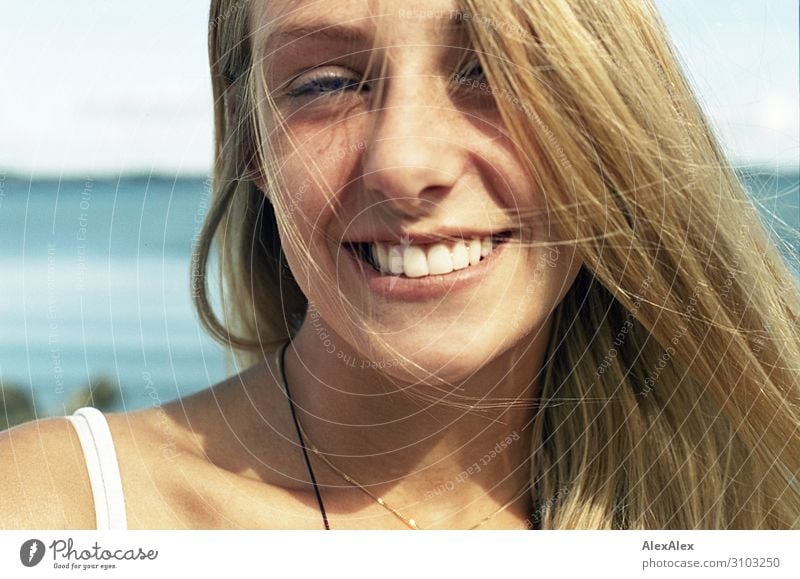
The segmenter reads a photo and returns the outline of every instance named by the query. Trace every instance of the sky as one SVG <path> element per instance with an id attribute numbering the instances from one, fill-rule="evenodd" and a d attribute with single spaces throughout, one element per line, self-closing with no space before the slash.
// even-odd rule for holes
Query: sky
<path id="1" fill-rule="evenodd" d="M 212 107 L 206 48 L 207 0 L 138 0 L 134 2 L 109 2 L 105 0 L 28 0 L 6 3 L 0 23 L 0 78 L 4 80 L 0 98 L 0 175 L 55 176 L 118 175 L 124 173 L 165 173 L 171 175 L 207 175 L 212 159 Z M 800 151 L 800 103 L 798 59 L 798 8 L 796 0 L 656 0 L 684 67 L 733 163 L 796 168 Z"/>

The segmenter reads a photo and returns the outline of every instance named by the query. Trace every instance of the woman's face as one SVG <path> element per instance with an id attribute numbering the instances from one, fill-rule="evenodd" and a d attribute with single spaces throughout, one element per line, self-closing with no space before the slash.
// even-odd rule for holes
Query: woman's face
<path id="1" fill-rule="evenodd" d="M 367 0 L 271 1 L 254 6 L 254 42 L 263 49 L 263 66 L 267 87 L 285 122 L 286 136 L 269 120 L 269 147 L 276 153 L 284 190 L 269 195 L 287 223 L 280 223 L 280 233 L 289 266 L 313 308 L 305 323 L 324 328 L 333 339 L 320 339 L 320 345 L 339 357 L 344 345 L 373 360 L 381 360 L 386 370 L 401 379 L 422 375 L 401 363 L 392 349 L 448 381 L 466 377 L 497 355 L 544 330 L 551 312 L 571 285 L 580 266 L 572 246 L 540 247 L 529 243 L 549 239 L 545 200 L 520 162 L 524 155 L 535 158 L 535 152 L 519 153 L 502 125 L 493 94 L 468 43 L 462 13 L 448 0 L 372 3 Z M 521 230 L 513 215 L 518 207 L 539 208 L 542 216 Z M 317 267 L 289 241 L 287 225 L 297 230 Z M 366 80 L 360 93 L 354 83 Z M 262 110 L 269 114 L 261 93 Z M 373 256 L 369 263 L 359 252 Z"/>

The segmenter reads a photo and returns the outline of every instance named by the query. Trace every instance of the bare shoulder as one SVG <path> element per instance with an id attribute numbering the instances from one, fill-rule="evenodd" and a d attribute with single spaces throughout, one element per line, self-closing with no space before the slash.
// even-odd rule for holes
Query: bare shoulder
<path id="1" fill-rule="evenodd" d="M 129 529 L 320 529 L 320 515 L 308 482 L 308 476 L 284 394 L 274 378 L 274 368 L 265 362 L 191 396 L 132 412 L 105 413 L 119 465 Z M 95 529 L 95 514 L 91 484 L 77 432 L 65 417 L 36 420 L 0 433 L 0 478 L 5 484 L 0 496 L 0 529 Z"/>
<path id="2" fill-rule="evenodd" d="M 272 368 L 265 361 L 196 394 L 133 413 L 107 415 L 119 459 L 130 529 L 180 529 L 319 528 L 319 514 L 313 496 L 305 489 L 308 477 L 299 447 L 295 443 L 287 401 L 273 377 Z"/>
<path id="3" fill-rule="evenodd" d="M 46 418 L 22 424 L 0 433 L 0 478 L 3 482 L 3 491 L 0 495 L 0 529 L 95 529 L 95 521 L 90 483 L 79 440 L 73 426 L 64 418 Z"/>
<path id="4" fill-rule="evenodd" d="M 96 515 L 91 483 L 84 453 L 76 429 L 66 417 L 53 417 L 29 422 L 0 433 L 0 478 L 3 482 L 3 491 L 0 495 L 0 529 L 96 529 Z M 159 504 L 158 484 L 168 480 L 163 468 L 177 451 L 179 443 L 173 439 L 170 449 L 157 428 L 161 416 L 154 408 L 128 413 L 103 413 L 110 429 L 121 476 L 130 529 L 136 526 L 137 507 L 146 503 L 150 528 L 180 528 L 180 521 L 169 520 L 163 504 Z"/>

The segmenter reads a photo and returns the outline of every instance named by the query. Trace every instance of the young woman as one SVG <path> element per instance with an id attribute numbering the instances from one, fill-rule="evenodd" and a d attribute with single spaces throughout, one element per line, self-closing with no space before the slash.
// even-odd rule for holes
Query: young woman
<path id="1" fill-rule="evenodd" d="M 731 170 L 678 67 L 657 13 L 647 0 L 504 2 L 219 1 L 211 4 L 210 49 L 216 119 L 215 195 L 194 260 L 193 289 L 202 321 L 246 370 L 206 391 L 147 411 L 106 415 L 90 412 L 27 424 L 4 435 L 0 447 L 5 485 L 0 520 L 7 527 L 442 529 L 779 529 L 800 527 L 800 351 L 798 286 Z M 210 306 L 206 267 L 215 246 L 221 273 L 223 319 Z"/>

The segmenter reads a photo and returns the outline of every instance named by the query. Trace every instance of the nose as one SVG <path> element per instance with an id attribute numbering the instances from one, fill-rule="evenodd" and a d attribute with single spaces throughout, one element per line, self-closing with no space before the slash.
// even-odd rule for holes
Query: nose
<path id="1" fill-rule="evenodd" d="M 408 81 L 404 78 L 395 80 L 394 87 L 387 86 L 384 101 L 372 114 L 372 126 L 364 155 L 363 182 L 366 190 L 391 202 L 395 209 L 406 210 L 433 202 L 450 191 L 463 173 L 465 166 L 465 153 L 454 132 L 454 126 L 458 122 L 448 101 L 435 95 L 429 78 L 427 90 L 420 86 L 426 80 Z"/>

